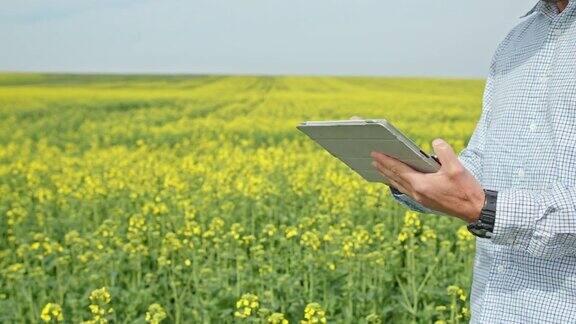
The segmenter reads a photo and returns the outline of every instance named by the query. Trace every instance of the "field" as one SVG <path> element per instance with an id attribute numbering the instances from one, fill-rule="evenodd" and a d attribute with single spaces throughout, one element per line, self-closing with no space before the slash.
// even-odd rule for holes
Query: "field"
<path id="1" fill-rule="evenodd" d="M 469 315 L 469 297 L 474 241 L 459 221 L 446 217 L 414 213 L 393 201 L 385 184 L 367 184 L 294 128 L 302 120 L 347 119 L 352 116 L 390 119 L 429 153 L 431 140 L 441 136 L 459 152 L 468 141 L 481 111 L 482 80 L 395 79 L 389 78 L 172 76 L 96 76 L 21 74 L 0 74 L 0 323 L 78 322 L 151 323 L 323 323 L 395 323 L 466 322 Z"/>

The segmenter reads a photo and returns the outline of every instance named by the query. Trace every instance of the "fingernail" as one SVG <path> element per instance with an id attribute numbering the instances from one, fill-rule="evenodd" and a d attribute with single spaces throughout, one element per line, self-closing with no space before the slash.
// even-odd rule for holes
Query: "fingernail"
<path id="1" fill-rule="evenodd" d="M 375 158 L 377 154 L 375 151 L 372 151 L 370 155 Z"/>
<path id="2" fill-rule="evenodd" d="M 445 142 L 442 139 L 438 138 L 434 140 L 433 140 L 432 144 L 435 146 L 441 145 Z"/>
<path id="3" fill-rule="evenodd" d="M 372 163 L 371 163 L 373 167 L 377 168 L 377 162 L 376 161 L 372 161 Z"/>

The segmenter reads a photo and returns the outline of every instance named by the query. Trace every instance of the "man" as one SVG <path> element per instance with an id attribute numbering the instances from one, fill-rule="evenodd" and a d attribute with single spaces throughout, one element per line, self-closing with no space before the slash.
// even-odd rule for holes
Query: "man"
<path id="1" fill-rule="evenodd" d="M 482 114 L 467 147 L 457 156 L 449 145 L 441 139 L 433 140 L 433 148 L 442 165 L 439 172 L 431 174 L 420 173 L 395 159 L 373 151 L 374 165 L 389 181 L 390 190 L 398 201 L 417 211 L 455 216 L 467 222 L 470 230 L 477 236 L 471 297 L 472 323 L 576 323 L 576 1 L 559 1 L 541 0 L 505 38 L 494 54 L 484 94 Z"/>

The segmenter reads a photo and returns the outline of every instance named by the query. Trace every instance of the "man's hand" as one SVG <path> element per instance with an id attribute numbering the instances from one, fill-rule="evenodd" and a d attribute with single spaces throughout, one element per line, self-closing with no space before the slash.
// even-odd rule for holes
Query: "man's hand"
<path id="1" fill-rule="evenodd" d="M 378 152 L 372 152 L 373 166 L 378 169 L 381 174 L 387 178 L 393 186 L 425 207 L 457 217 L 467 222 L 472 222 L 478 219 L 484 203 L 485 195 L 482 187 L 472 174 L 464 167 L 450 145 L 441 139 L 435 139 L 432 144 L 436 155 L 440 161 L 441 167 L 439 171 L 434 173 L 423 173 L 415 170 L 406 164 L 394 158 Z"/>

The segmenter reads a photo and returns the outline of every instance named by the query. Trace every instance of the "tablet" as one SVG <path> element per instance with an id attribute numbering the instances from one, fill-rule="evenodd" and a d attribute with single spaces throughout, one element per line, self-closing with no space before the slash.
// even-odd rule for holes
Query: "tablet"
<path id="1" fill-rule="evenodd" d="M 366 180 L 372 182 L 381 182 L 389 184 L 388 180 L 371 165 L 373 159 L 370 154 L 374 150 L 393 157 L 409 165 L 420 172 L 431 173 L 438 171 L 440 167 L 439 160 L 434 156 L 430 156 L 420 148 L 411 140 L 397 129 L 389 122 L 384 119 L 372 119 L 367 120 L 313 121 L 307 121 L 300 124 L 297 128 L 319 144 L 331 154 L 343 162 Z"/>

